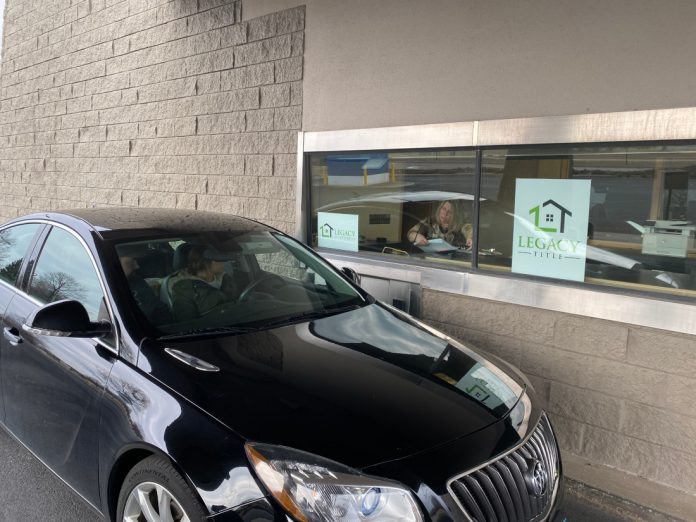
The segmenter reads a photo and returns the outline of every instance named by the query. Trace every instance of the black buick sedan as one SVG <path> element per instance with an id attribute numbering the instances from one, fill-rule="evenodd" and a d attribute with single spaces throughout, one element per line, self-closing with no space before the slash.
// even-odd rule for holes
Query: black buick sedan
<path id="1" fill-rule="evenodd" d="M 354 273 L 340 272 L 303 245 L 279 231 L 245 219 L 210 213 L 137 209 L 94 209 L 29 215 L 0 226 L 0 309 L 3 333 L 0 343 L 0 419 L 7 430 L 108 520 L 125 521 L 445 521 L 452 520 L 507 521 L 557 520 L 560 516 L 561 464 L 554 433 L 527 380 L 512 366 L 467 347 L 394 308 L 376 301 L 356 284 Z"/>

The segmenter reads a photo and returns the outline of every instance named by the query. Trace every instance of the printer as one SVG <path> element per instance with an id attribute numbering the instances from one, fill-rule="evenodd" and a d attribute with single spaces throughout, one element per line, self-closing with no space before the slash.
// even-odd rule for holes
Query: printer
<path id="1" fill-rule="evenodd" d="M 687 221 L 663 220 L 655 220 L 654 224 L 644 227 L 642 245 L 642 253 L 683 258 L 687 257 L 688 251 L 695 248 L 696 226 Z"/>

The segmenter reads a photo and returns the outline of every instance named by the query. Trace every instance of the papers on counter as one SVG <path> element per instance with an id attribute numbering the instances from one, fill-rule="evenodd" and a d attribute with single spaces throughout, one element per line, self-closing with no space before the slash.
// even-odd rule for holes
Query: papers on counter
<path id="1" fill-rule="evenodd" d="M 459 249 L 443 239 L 439 238 L 434 239 L 430 239 L 428 245 L 417 245 L 423 252 L 430 253 L 440 253 L 453 251 Z"/>

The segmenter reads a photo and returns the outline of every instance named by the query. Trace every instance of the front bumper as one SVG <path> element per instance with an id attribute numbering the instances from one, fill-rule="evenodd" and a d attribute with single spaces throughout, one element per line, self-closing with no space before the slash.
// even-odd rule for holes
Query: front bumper
<path id="1" fill-rule="evenodd" d="M 468 437 L 413 457 L 368 468 L 364 471 L 373 475 L 397 480 L 411 489 L 420 504 L 426 521 L 439 522 L 460 521 L 465 522 L 495 520 L 501 509 L 507 512 L 506 517 L 511 522 L 564 522 L 564 483 L 560 456 L 553 431 L 545 415 L 538 415 L 535 426 L 522 441 L 516 432 L 517 442 L 512 442 L 510 429 L 503 423 L 499 423 Z M 272 498 L 264 498 L 243 505 L 210 518 L 216 522 L 243 521 L 274 522 L 291 520 Z M 531 483 L 532 472 L 541 464 L 553 479 L 550 491 L 534 496 Z M 459 474 L 451 472 L 462 465 L 471 471 Z M 524 510 L 518 509 L 521 500 L 528 504 Z M 529 503 L 538 502 L 536 509 L 529 509 Z M 513 507 L 511 497 L 516 497 L 517 510 Z M 477 461 L 479 465 L 465 464 Z M 514 491 L 515 484 L 520 487 Z M 498 448 L 510 448 L 503 451 Z"/>

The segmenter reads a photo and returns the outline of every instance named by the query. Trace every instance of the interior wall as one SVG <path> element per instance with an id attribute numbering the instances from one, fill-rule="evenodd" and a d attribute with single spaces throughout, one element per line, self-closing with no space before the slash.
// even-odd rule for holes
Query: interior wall
<path id="1" fill-rule="evenodd" d="M 688 0 L 583 0 L 490 0 L 485 2 L 468 0 L 379 0 L 256 0 L 244 2 L 243 17 L 248 19 L 296 5 L 307 4 L 305 54 L 303 130 L 314 131 L 539 116 L 624 111 L 694 106 L 696 79 L 690 65 L 696 52 L 696 34 L 693 30 L 696 3 Z"/>

